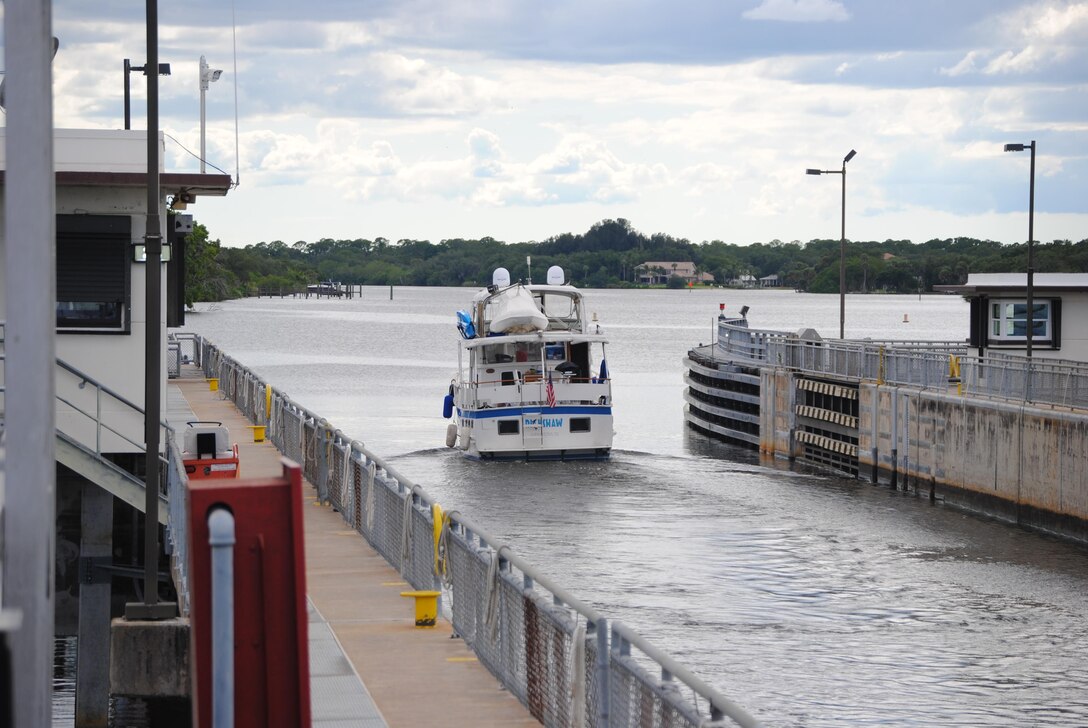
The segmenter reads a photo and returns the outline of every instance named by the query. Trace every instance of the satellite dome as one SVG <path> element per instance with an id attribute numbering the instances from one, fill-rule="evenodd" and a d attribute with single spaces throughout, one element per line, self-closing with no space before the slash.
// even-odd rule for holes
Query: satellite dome
<path id="1" fill-rule="evenodd" d="M 493 285 L 500 287 L 505 287 L 510 285 L 511 280 L 509 271 L 506 268 L 500 267 L 493 272 Z"/>
<path id="2" fill-rule="evenodd" d="M 564 281 L 564 271 L 559 265 L 552 265 L 547 272 L 547 284 L 552 285 L 563 285 Z"/>

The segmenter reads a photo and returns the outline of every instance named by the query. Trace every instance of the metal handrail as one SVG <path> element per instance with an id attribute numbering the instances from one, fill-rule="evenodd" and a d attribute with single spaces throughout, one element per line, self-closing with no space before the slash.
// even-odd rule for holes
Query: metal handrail
<path id="1" fill-rule="evenodd" d="M 437 503 L 428 493 L 359 441 L 350 438 L 317 414 L 292 401 L 283 393 L 272 388 L 248 369 L 202 338 L 201 346 L 206 347 L 203 368 L 206 376 L 219 378 L 221 390 L 242 409 L 251 401 L 247 390 L 253 384 L 271 389 L 274 407 L 267 415 L 274 424 L 286 415 L 300 424 L 303 442 L 285 442 L 277 428 L 273 427 L 273 442 L 284 452 L 302 445 L 302 464 L 322 501 L 330 500 L 329 486 L 334 467 L 325 453 L 347 449 L 350 458 L 361 464 L 373 466 L 375 483 L 378 476 L 418 514 L 431 518 Z M 729 700 L 629 629 L 621 626 L 618 631 L 610 632 L 607 619 L 596 610 L 557 585 L 552 579 L 512 551 L 509 545 L 496 539 L 470 519 L 456 511 L 446 512 L 450 535 L 490 560 L 513 585 L 518 583 L 508 570 L 513 567 L 522 573 L 521 585 L 525 595 L 538 587 L 549 595 L 554 605 L 570 609 L 585 619 L 588 632 L 596 632 L 597 654 L 597 685 L 608 685 L 611 659 L 615 660 L 625 645 L 634 644 L 650 659 L 658 663 L 662 672 L 662 683 L 675 678 L 709 703 L 712 720 L 728 717 L 745 727 L 758 725 L 757 721 Z M 600 699 L 599 725 L 608 725 L 609 689 L 605 687 Z M 661 683 L 638 678 L 652 691 L 661 691 Z M 622 643 L 611 650 L 608 643 L 611 634 Z M 697 725 L 709 725 L 704 718 L 699 718 Z M 682 710 L 698 710 L 698 704 Z M 478 539 L 480 550 L 471 544 Z M 674 693 L 670 698 L 676 700 L 680 694 Z M 393 558 L 386 556 L 395 567 Z"/>
<path id="2" fill-rule="evenodd" d="M 56 362 L 58 366 L 81 380 L 78 386 L 82 388 L 89 383 L 96 390 L 96 412 L 91 414 L 58 393 L 56 399 L 96 423 L 95 454 L 102 456 L 101 441 L 101 434 L 104 429 L 116 435 L 139 450 L 144 450 L 144 443 L 134 441 L 102 420 L 101 393 L 104 393 L 117 402 L 127 407 L 136 414 L 145 415 L 144 409 L 77 368 L 58 358 Z M 174 428 L 164 420 L 160 420 L 160 427 L 169 438 L 173 438 L 175 433 Z M 168 462 L 165 451 L 158 455 L 161 464 Z"/>
<path id="3" fill-rule="evenodd" d="M 56 399 L 76 412 L 83 415 L 96 423 L 96 434 L 95 453 L 101 457 L 101 430 L 105 429 L 139 450 L 144 450 L 144 444 L 134 440 L 102 421 L 102 411 L 100 394 L 104 393 L 114 400 L 140 415 L 146 414 L 144 409 L 121 394 L 81 370 L 58 357 L 55 362 L 58 368 L 82 380 L 77 386 L 81 388 L 90 383 L 96 389 L 96 412 L 92 414 L 58 393 Z M 172 426 L 165 420 L 160 420 L 160 426 L 171 439 L 175 432 Z M 6 322 L 0 320 L 0 345 L 5 344 Z M 0 380 L 0 395 L 6 391 L 6 382 Z M 165 452 L 159 455 L 160 463 L 168 463 Z M 6 361 L 6 353 L 0 348 L 0 362 Z"/>
<path id="4" fill-rule="evenodd" d="M 942 389 L 955 385 L 961 394 L 989 397 L 1039 404 L 1088 408 L 1088 364 L 1069 360 L 1032 358 L 1004 352 L 989 352 L 986 357 L 968 356 L 969 346 L 964 342 L 943 341 L 855 340 L 806 340 L 787 332 L 753 329 L 725 321 L 719 321 L 719 340 L 714 346 L 732 362 L 754 366 L 779 366 L 803 372 L 897 385 Z M 694 355 L 700 357 L 716 350 L 704 347 Z"/>
<path id="5" fill-rule="evenodd" d="M 611 626 L 613 636 L 611 650 L 622 657 L 629 655 L 629 645 L 634 645 L 648 657 L 661 666 L 661 681 L 668 685 L 675 677 L 689 687 L 711 705 L 711 721 L 719 721 L 727 717 L 744 728 L 758 728 L 761 724 L 739 705 L 727 699 L 669 656 L 622 623 L 614 620 Z"/>

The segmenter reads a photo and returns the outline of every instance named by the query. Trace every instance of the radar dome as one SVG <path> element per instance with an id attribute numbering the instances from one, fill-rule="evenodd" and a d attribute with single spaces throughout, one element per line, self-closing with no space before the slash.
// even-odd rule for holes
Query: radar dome
<path id="1" fill-rule="evenodd" d="M 564 271 L 559 265 L 552 265 L 547 272 L 547 284 L 552 285 L 563 285 L 564 281 Z"/>
<path id="2" fill-rule="evenodd" d="M 493 285 L 500 287 L 504 287 L 509 286 L 511 281 L 509 272 L 506 268 L 500 267 L 493 272 Z"/>

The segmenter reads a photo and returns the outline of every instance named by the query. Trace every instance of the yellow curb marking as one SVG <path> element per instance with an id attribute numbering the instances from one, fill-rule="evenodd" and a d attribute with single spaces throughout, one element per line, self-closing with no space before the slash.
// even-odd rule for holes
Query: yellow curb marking
<path id="1" fill-rule="evenodd" d="M 393 582 L 382 582 L 381 586 L 406 586 L 408 582 L 402 581 L 397 581 Z"/>
<path id="2" fill-rule="evenodd" d="M 349 536 L 356 535 L 356 531 L 348 530 L 346 531 L 338 531 L 334 532 L 334 535 L 345 536 Z"/>
<path id="3" fill-rule="evenodd" d="M 477 662 L 479 658 L 473 657 L 450 657 L 445 659 L 448 662 L 457 662 L 462 663 L 473 662 Z"/>

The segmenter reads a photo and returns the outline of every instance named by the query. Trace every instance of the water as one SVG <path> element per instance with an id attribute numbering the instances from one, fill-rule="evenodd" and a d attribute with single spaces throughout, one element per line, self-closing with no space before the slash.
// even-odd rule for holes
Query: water
<path id="1" fill-rule="evenodd" d="M 855 480 L 760 460 L 749 451 L 731 448 L 690 431 L 682 421 L 683 356 L 692 345 L 710 342 L 720 301 L 731 314 L 746 304 L 754 327 L 791 330 L 810 326 L 827 335 L 838 331 L 838 297 L 775 291 L 590 291 L 589 311 L 597 311 L 611 340 L 608 365 L 614 381 L 616 438 L 613 459 L 604 463 L 479 463 L 445 448 L 441 401 L 457 363 L 453 311 L 467 306 L 472 290 L 411 288 L 371 288 L 354 301 L 255 299 L 210 305 L 187 319 L 186 329 L 204 334 L 288 395 L 391 461 L 448 509 L 457 508 L 603 613 L 630 625 L 771 726 L 937 725 L 1088 725 L 1088 554 L 1085 550 Z M 847 337 L 962 340 L 967 336 L 967 305 L 955 296 L 847 296 Z"/>

